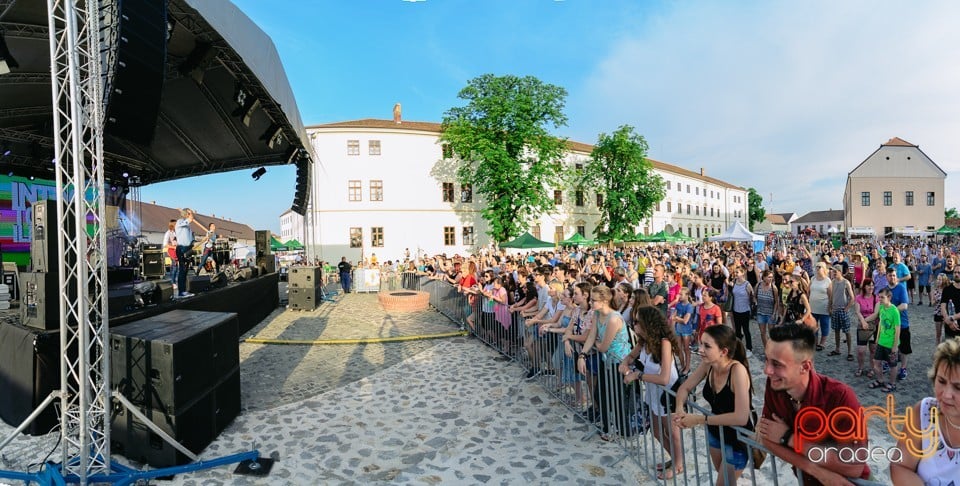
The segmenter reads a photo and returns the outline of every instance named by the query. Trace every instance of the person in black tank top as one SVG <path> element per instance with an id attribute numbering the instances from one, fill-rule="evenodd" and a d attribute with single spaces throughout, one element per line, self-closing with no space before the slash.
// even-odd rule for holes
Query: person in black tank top
<path id="1" fill-rule="evenodd" d="M 679 404 L 674 415 L 674 420 L 681 428 L 690 428 L 700 425 L 707 425 L 711 459 L 718 474 L 718 485 L 736 484 L 749 459 L 748 447 L 738 440 L 734 427 L 744 427 L 752 431 L 756 421 L 751 403 L 753 390 L 744 346 L 736 336 L 732 328 L 725 326 L 712 326 L 706 329 L 702 338 L 701 353 L 703 361 L 677 391 L 677 403 L 682 404 L 700 382 L 707 380 L 702 392 L 704 399 L 711 405 L 712 415 L 686 414 Z"/>

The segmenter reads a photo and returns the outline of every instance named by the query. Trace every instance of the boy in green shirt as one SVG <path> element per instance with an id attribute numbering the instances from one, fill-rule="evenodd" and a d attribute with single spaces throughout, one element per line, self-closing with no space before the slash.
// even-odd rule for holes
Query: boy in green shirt
<path id="1" fill-rule="evenodd" d="M 892 293 L 889 288 L 883 288 L 878 295 L 878 307 L 872 317 L 879 317 L 879 324 L 877 332 L 876 349 L 874 360 L 874 370 L 878 379 L 868 386 L 872 389 L 879 388 L 888 393 L 896 391 L 897 359 L 900 334 L 900 312 L 891 302 Z M 886 360 L 890 365 L 889 383 L 883 383 L 880 379 L 882 375 L 882 365 Z"/>

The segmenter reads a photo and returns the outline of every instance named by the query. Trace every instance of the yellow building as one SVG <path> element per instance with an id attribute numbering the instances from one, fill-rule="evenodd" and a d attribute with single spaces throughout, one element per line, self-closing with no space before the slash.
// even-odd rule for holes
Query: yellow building
<path id="1" fill-rule="evenodd" d="M 848 174 L 844 195 L 844 225 L 848 236 L 881 236 L 893 234 L 916 236 L 936 229 L 944 224 L 944 193 L 946 173 L 915 145 L 895 137 L 882 145 Z"/>

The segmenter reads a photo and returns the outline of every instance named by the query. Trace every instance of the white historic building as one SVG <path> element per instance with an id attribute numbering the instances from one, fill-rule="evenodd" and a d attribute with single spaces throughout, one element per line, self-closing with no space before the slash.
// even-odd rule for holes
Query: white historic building
<path id="1" fill-rule="evenodd" d="M 844 194 L 845 224 L 849 236 L 864 235 L 864 236 L 898 234 L 912 236 L 935 230 L 944 224 L 945 172 L 916 145 L 894 137 L 882 145 L 848 174 Z"/>
<path id="2" fill-rule="evenodd" d="M 468 187 L 456 182 L 457 161 L 439 140 L 441 125 L 437 123 L 401 121 L 398 116 L 395 120 L 366 119 L 310 126 L 307 130 L 318 157 L 314 172 L 316 221 L 314 238 L 306 238 L 296 232 L 302 218 L 285 213 L 281 217 L 281 233 L 319 244 L 318 253 L 321 259 L 335 261 L 344 256 L 353 261 L 376 254 L 379 261 L 404 258 L 405 254 L 467 254 L 489 244 L 487 225 L 481 213 L 485 203 Z M 681 231 L 695 239 L 722 232 L 733 220 L 745 221 L 747 216 L 747 192 L 744 188 L 707 176 L 702 168 L 697 172 L 651 160 L 655 170 L 666 182 L 666 196 L 656 207 L 654 217 L 636 230 L 650 234 L 665 229 L 670 232 Z M 541 239 L 554 242 L 570 237 L 577 231 L 591 238 L 599 219 L 597 191 L 579 191 L 565 187 L 551 188 L 556 204 L 556 211 L 544 214 L 530 226 L 530 233 Z M 573 167 L 588 163 L 592 145 L 569 141 L 566 162 Z"/>

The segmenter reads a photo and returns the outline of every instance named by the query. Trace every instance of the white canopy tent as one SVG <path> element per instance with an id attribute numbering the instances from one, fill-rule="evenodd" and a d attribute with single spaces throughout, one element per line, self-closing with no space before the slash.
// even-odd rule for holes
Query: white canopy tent
<path id="1" fill-rule="evenodd" d="M 708 241 L 713 242 L 736 242 L 765 241 L 764 236 L 752 233 L 738 221 L 735 221 L 720 235 L 713 236 L 708 238 Z"/>

